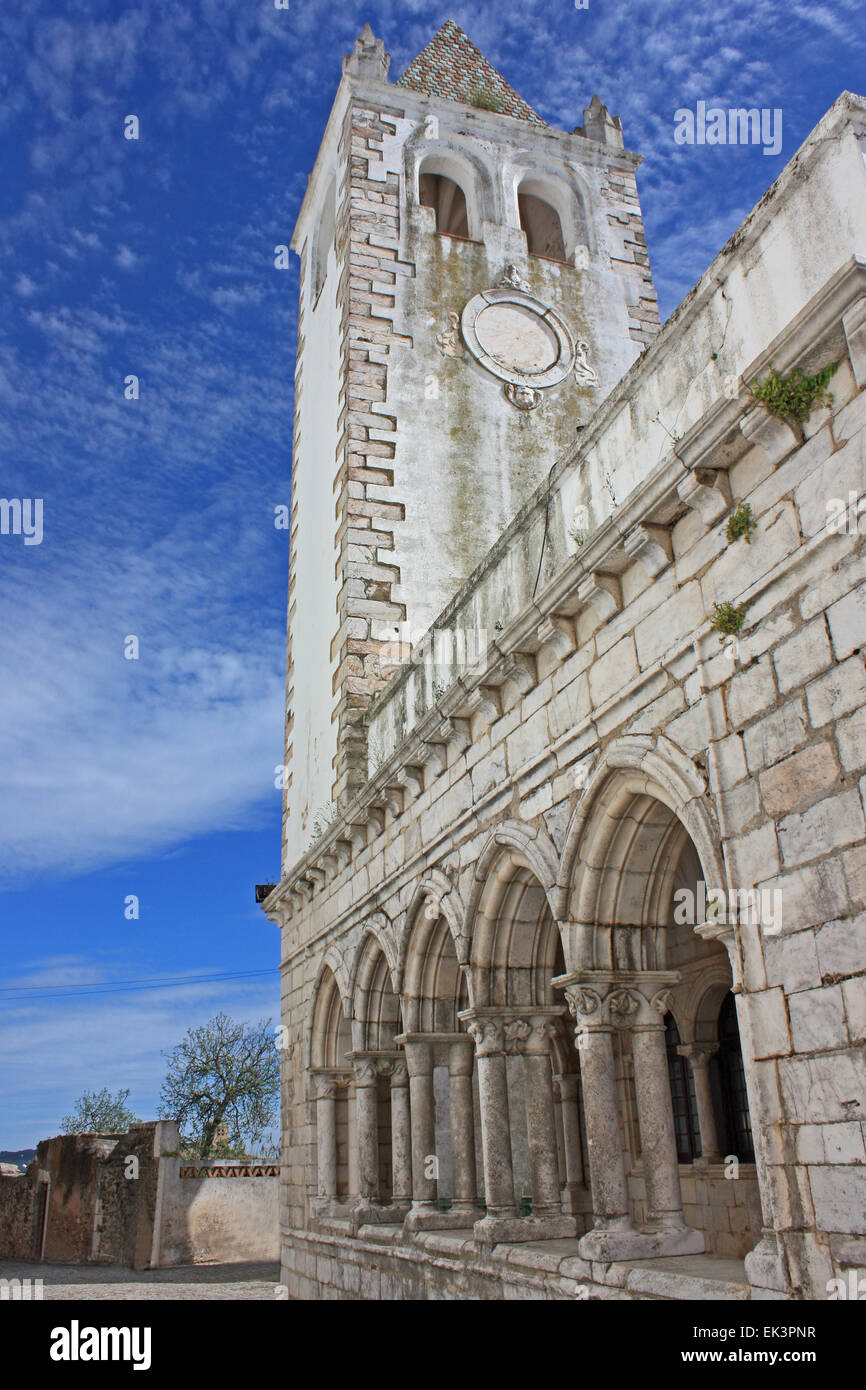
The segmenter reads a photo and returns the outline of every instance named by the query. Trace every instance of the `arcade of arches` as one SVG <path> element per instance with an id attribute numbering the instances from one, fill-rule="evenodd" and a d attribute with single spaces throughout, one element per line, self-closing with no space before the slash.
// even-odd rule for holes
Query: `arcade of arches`
<path id="1" fill-rule="evenodd" d="M 744 1067 L 724 929 L 712 922 L 678 922 L 674 905 L 687 889 L 698 900 L 704 875 L 696 847 L 676 814 L 640 780 L 619 775 L 603 787 L 569 855 L 566 917 L 556 922 L 551 909 L 552 870 L 518 836 L 491 838 L 475 869 L 476 890 L 461 921 L 441 880 L 422 882 L 399 932 L 380 914 L 368 925 L 351 960 L 323 964 L 316 988 L 309 1049 L 311 1092 L 308 1188 L 313 1222 L 404 1223 L 405 1231 L 473 1227 L 476 1240 L 494 1243 L 578 1236 L 583 1257 L 604 1260 L 702 1252 L 741 1257 L 754 1245 L 761 1225 Z"/>

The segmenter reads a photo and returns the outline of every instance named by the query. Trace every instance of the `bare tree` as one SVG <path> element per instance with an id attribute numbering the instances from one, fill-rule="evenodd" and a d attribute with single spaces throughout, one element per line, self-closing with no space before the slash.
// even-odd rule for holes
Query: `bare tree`
<path id="1" fill-rule="evenodd" d="M 62 1118 L 61 1127 L 63 1133 L 124 1133 L 138 1116 L 125 1104 L 131 1092 L 129 1088 L 120 1089 L 114 1097 L 106 1087 L 99 1091 L 86 1091 L 77 1099 L 73 1113 Z"/>
<path id="2" fill-rule="evenodd" d="M 184 1039 L 167 1053 L 168 1066 L 160 1097 L 160 1115 L 176 1119 L 190 1149 L 203 1159 L 212 1156 L 220 1127 L 226 1126 L 228 1146 L 240 1152 L 256 1148 L 274 1122 L 278 1112 L 279 1082 L 279 1057 L 271 1020 L 261 1020 L 254 1026 L 239 1022 L 221 1013 L 202 1026 L 188 1031 Z M 218 1145 L 225 1153 L 226 1143 Z"/>

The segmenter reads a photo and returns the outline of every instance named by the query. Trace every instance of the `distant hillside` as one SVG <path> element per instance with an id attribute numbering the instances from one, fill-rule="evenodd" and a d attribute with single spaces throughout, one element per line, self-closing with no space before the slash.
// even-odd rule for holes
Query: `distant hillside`
<path id="1" fill-rule="evenodd" d="M 0 1162 L 15 1164 L 23 1172 L 35 1156 L 36 1150 L 32 1148 L 15 1151 L 0 1151 Z"/>

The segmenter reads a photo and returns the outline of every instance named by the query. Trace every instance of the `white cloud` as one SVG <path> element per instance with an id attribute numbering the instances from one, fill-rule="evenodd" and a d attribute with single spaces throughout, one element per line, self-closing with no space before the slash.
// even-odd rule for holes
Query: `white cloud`
<path id="1" fill-rule="evenodd" d="M 255 1024 L 263 1018 L 279 1019 L 279 976 L 275 970 L 273 976 L 194 983 L 114 994 L 44 998 L 0 993 L 0 1053 L 3 1057 L 3 1111 L 15 1116 L 14 1125 L 4 1124 L 0 1145 L 5 1148 L 29 1147 L 59 1131 L 61 1120 L 84 1090 L 105 1087 L 112 1091 L 130 1087 L 129 1105 L 144 1119 L 156 1118 L 160 1085 L 166 1069 L 163 1052 L 179 1042 L 189 1028 L 198 1026 L 220 1011 Z M 116 982 L 155 976 L 226 972 L 225 962 L 202 961 L 193 972 L 173 971 L 144 965 L 140 959 L 97 966 L 83 957 L 71 956 L 34 962 L 23 974 L 3 979 L 0 988 L 45 985 L 57 986 L 58 994 L 74 985 Z"/>

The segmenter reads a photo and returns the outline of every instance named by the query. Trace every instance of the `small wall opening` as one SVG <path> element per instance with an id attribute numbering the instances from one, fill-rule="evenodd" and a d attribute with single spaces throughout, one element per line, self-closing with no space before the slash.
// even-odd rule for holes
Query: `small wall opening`
<path id="1" fill-rule="evenodd" d="M 453 180 L 444 175 L 435 173 L 421 173 L 419 179 L 419 194 L 421 204 L 435 210 L 437 233 L 470 240 L 466 197 L 461 187 Z"/>
<path id="2" fill-rule="evenodd" d="M 518 194 L 518 203 L 520 226 L 526 236 L 529 253 L 548 259 L 564 262 L 566 258 L 564 239 L 560 217 L 555 208 L 536 195 L 528 192 Z"/>

